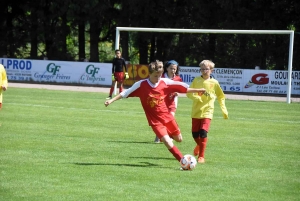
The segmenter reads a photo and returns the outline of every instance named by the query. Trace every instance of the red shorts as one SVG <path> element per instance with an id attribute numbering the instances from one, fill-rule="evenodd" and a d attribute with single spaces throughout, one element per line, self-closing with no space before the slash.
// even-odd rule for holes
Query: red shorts
<path id="1" fill-rule="evenodd" d="M 174 107 L 169 107 L 169 111 L 170 113 L 173 112 L 175 113 L 176 112 L 176 108 Z"/>
<path id="2" fill-rule="evenodd" d="M 116 72 L 114 73 L 115 79 L 117 82 L 121 82 L 121 84 L 124 80 L 124 72 Z"/>
<path id="3" fill-rule="evenodd" d="M 202 129 L 208 132 L 209 131 L 211 119 L 206 118 L 202 119 L 200 119 L 192 118 L 192 132 L 198 132 Z"/>
<path id="4" fill-rule="evenodd" d="M 152 129 L 158 138 L 161 139 L 163 136 L 168 135 L 177 135 L 181 134 L 180 130 L 176 121 L 174 120 L 173 120 L 169 122 L 163 125 L 163 124 L 154 125 L 150 126 L 152 127 Z"/>

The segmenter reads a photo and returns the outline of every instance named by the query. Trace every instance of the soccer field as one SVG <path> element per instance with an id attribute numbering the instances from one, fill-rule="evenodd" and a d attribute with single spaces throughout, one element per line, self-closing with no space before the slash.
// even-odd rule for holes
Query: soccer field
<path id="1" fill-rule="evenodd" d="M 300 103 L 271 102 L 227 100 L 226 105 L 229 112 L 229 119 L 224 121 L 217 101 L 214 116 L 208 138 L 205 164 L 200 164 L 192 171 L 180 171 L 178 162 L 163 145 L 153 143 L 154 135 L 148 124 L 138 98 L 131 98 L 118 101 L 106 108 L 103 104 L 108 93 L 63 91 L 40 89 L 11 88 L 4 93 L 4 104 L 0 114 L 0 201 L 10 200 L 14 201 L 25 200 L 33 201 L 60 200 L 203 200 L 211 201 L 216 200 L 228 201 L 239 200 L 300 200 Z M 176 118 L 182 132 L 184 141 L 176 144 L 183 154 L 192 154 L 195 145 L 190 131 L 191 127 L 190 111 L 192 102 L 184 97 L 180 97 Z"/>

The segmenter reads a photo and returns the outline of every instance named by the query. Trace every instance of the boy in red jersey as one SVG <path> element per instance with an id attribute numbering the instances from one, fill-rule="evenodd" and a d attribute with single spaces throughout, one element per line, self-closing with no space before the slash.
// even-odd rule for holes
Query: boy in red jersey
<path id="1" fill-rule="evenodd" d="M 0 66 L 0 110 L 2 107 L 3 96 L 2 94 L 4 90 L 5 92 L 8 86 L 8 82 L 6 72 L 4 67 L 1 63 Z"/>
<path id="2" fill-rule="evenodd" d="M 194 93 L 187 94 L 187 97 L 193 100 L 192 113 L 191 115 L 192 119 L 192 133 L 194 140 L 197 144 L 194 150 L 194 155 L 198 157 L 198 163 L 203 163 L 205 162 L 204 158 L 204 154 L 206 147 L 207 140 L 207 136 L 210 126 L 211 119 L 213 118 L 214 107 L 214 103 L 217 98 L 223 114 L 224 119 L 228 119 L 228 113 L 227 109 L 225 105 L 225 96 L 220 86 L 218 81 L 211 77 L 211 74 L 214 69 L 215 64 L 211 61 L 207 60 L 203 60 L 199 65 L 200 66 L 201 76 L 195 78 L 192 82 L 190 86 L 196 88 L 205 88 L 206 92 L 201 96 L 198 94 L 192 94 Z"/>
<path id="3" fill-rule="evenodd" d="M 171 60 L 167 62 L 166 63 L 164 66 L 164 71 L 162 75 L 162 78 L 168 78 L 175 81 L 182 81 L 181 77 L 179 75 L 179 67 L 178 62 L 175 61 L 175 60 Z M 166 97 L 165 101 L 167 106 L 168 106 L 170 112 L 174 117 L 177 108 L 178 100 L 178 93 L 176 92 L 170 94 Z M 161 142 L 159 138 L 156 136 L 154 141 L 155 143 L 159 143 Z"/>
<path id="4" fill-rule="evenodd" d="M 115 50 L 115 57 L 112 62 L 112 84 L 110 90 L 109 95 L 107 99 L 111 99 L 112 98 L 112 94 L 114 90 L 115 84 L 116 81 L 117 83 L 117 89 L 119 86 L 119 92 L 121 93 L 123 90 L 123 86 L 124 78 L 126 79 L 130 78 L 129 77 L 124 57 L 123 59 L 120 50 Z M 123 70 L 123 66 L 125 69 L 125 77 L 123 71 Z"/>
<path id="5" fill-rule="evenodd" d="M 179 128 L 173 116 L 170 112 L 165 102 L 165 98 L 171 93 L 177 92 L 182 93 L 197 93 L 201 95 L 206 91 L 203 89 L 192 89 L 186 84 L 182 82 L 175 81 L 165 78 L 161 78 L 163 71 L 163 64 L 159 61 L 149 63 L 149 78 L 137 82 L 131 87 L 113 98 L 104 102 L 105 106 L 109 105 L 115 101 L 122 98 L 133 97 L 139 97 L 147 119 L 149 124 L 156 135 L 164 143 L 167 148 L 179 162 L 183 156 L 179 150 L 173 143 L 171 137 L 178 142 L 182 142 L 182 136 Z"/>

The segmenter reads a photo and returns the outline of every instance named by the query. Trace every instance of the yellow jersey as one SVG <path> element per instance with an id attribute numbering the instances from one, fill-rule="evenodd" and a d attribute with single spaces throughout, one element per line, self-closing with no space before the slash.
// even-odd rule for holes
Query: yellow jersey
<path id="1" fill-rule="evenodd" d="M 6 72 L 4 67 L 1 63 L 0 66 L 0 87 L 3 86 L 7 87 L 8 86 L 8 82 Z"/>
<path id="2" fill-rule="evenodd" d="M 201 96 L 200 96 L 196 93 L 187 93 L 187 97 L 193 100 L 192 110 L 191 115 L 192 118 L 196 118 L 200 119 L 207 118 L 212 119 L 213 117 L 214 107 L 214 103 L 217 98 L 223 114 L 223 116 L 226 120 L 228 117 L 228 113 L 227 109 L 225 105 L 225 95 L 223 91 L 220 86 L 219 82 L 215 79 L 211 77 L 211 78 L 205 80 L 200 76 L 195 78 L 194 79 L 189 87 L 192 88 L 205 88 L 206 92 Z"/>

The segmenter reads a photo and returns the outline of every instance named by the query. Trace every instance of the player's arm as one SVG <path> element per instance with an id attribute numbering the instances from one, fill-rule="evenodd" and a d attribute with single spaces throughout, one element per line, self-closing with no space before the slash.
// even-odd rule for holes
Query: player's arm
<path id="1" fill-rule="evenodd" d="M 112 81 L 116 81 L 114 80 L 116 79 L 114 74 L 115 70 L 115 57 L 112 62 Z"/>
<path id="2" fill-rule="evenodd" d="M 195 93 L 199 95 L 197 96 L 201 96 L 206 90 L 203 88 L 195 88 L 189 87 L 189 85 L 183 82 L 170 80 L 170 79 L 163 78 L 165 82 L 166 82 L 169 87 L 169 88 L 173 88 L 176 90 L 172 92 L 187 93 Z"/>
<path id="3" fill-rule="evenodd" d="M 112 74 L 114 74 L 115 70 L 115 57 L 112 62 Z"/>
<path id="4" fill-rule="evenodd" d="M 198 101 L 202 102 L 201 96 L 205 91 L 204 92 L 199 94 L 194 92 L 191 92 L 186 94 L 188 98 L 194 101 Z M 190 86 L 190 88 L 197 88 L 197 86 L 195 86 L 194 82 L 194 80 Z"/>
<path id="5" fill-rule="evenodd" d="M 124 58 L 122 64 L 123 62 L 122 66 L 123 65 L 125 69 L 125 79 L 129 79 L 128 71 L 127 66 L 125 60 Z"/>
<path id="6" fill-rule="evenodd" d="M 123 63 L 122 61 L 123 64 L 122 65 L 124 66 L 126 74 L 127 72 L 128 74 L 128 71 L 125 59 L 123 57 Z"/>
<path id="7" fill-rule="evenodd" d="M 104 104 L 106 107 L 111 104 L 115 101 L 121 99 L 122 98 L 121 94 L 119 94 L 113 98 L 109 100 L 106 100 Z"/>
<path id="8" fill-rule="evenodd" d="M 135 83 L 129 88 L 128 89 L 123 91 L 119 94 L 113 98 L 109 100 L 105 101 L 104 105 L 107 107 L 109 105 L 115 101 L 123 98 L 132 97 L 136 96 L 137 93 L 139 93 L 139 90 L 142 80 L 139 81 Z"/>
<path id="9" fill-rule="evenodd" d="M 223 114 L 224 119 L 228 119 L 228 113 L 227 109 L 225 105 L 225 95 L 219 84 L 217 84 L 216 87 L 215 92 L 216 90 L 216 95 L 221 109 Z"/>
<path id="10" fill-rule="evenodd" d="M 205 94 L 206 89 L 202 88 L 188 88 L 187 91 L 187 93 L 193 93 L 199 95 L 197 96 L 202 96 L 203 94 L 204 92 Z"/>
<path id="11" fill-rule="evenodd" d="M 180 76 L 178 75 L 174 78 L 177 78 L 172 80 L 183 82 Z M 174 98 L 180 94 L 178 92 L 174 92 L 173 94 L 173 98 Z"/>

